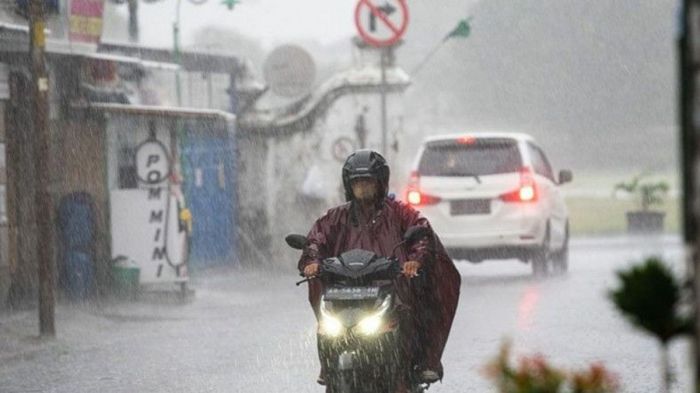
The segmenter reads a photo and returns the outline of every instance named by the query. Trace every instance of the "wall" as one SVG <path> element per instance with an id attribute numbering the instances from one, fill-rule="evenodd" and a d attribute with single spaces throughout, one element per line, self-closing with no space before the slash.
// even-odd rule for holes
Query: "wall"
<path id="1" fill-rule="evenodd" d="M 52 197 L 56 212 L 62 198 L 69 194 L 77 192 L 85 192 L 91 195 L 95 204 L 96 235 L 95 242 L 95 272 L 98 291 L 102 293 L 108 280 L 110 253 L 109 226 L 109 203 L 106 185 L 105 137 L 104 126 L 101 121 L 87 118 L 81 118 L 63 122 L 55 122 L 52 128 L 52 162 L 51 167 L 57 169 L 52 175 Z M 54 237 L 56 246 L 55 250 L 58 257 L 60 248 L 57 232 Z M 62 269 L 62 261 L 57 258 L 57 269 Z"/>
<path id="2" fill-rule="evenodd" d="M 334 103 L 324 117 L 317 119 L 311 130 L 275 136 L 259 136 L 249 133 L 239 138 L 241 189 L 241 223 L 244 234 L 263 250 L 269 251 L 270 255 L 248 255 L 250 263 L 266 258 L 276 265 L 291 268 L 295 266 L 299 253 L 285 246 L 284 237 L 290 233 L 307 233 L 315 220 L 329 208 L 345 202 L 341 178 L 342 165 L 347 155 L 358 147 L 355 126 L 358 114 L 364 112 L 367 131 L 366 147 L 381 150 L 380 102 L 379 95 L 344 95 Z M 398 154 L 391 148 L 395 141 L 402 147 L 402 96 L 390 94 L 388 100 L 388 135 L 389 153 L 386 155 L 393 172 L 405 174 L 412 160 L 396 160 Z M 400 175 L 391 180 L 391 189 L 398 193 L 402 192 L 400 185 L 405 183 Z M 340 139 L 351 142 L 346 150 L 338 149 Z M 242 236 L 242 244 L 247 242 Z"/>
<path id="3" fill-rule="evenodd" d="M 37 300 L 37 237 L 34 182 L 35 176 L 34 163 L 32 159 L 35 146 L 31 133 L 33 128 L 30 113 L 30 100 L 26 92 L 30 91 L 28 75 L 20 72 L 15 72 L 10 75 L 10 100 L 5 112 L 7 116 L 5 137 L 6 141 L 7 182 L 7 204 L 9 251 L 9 262 L 12 281 L 8 297 L 9 304 L 14 307 L 22 307 Z"/>

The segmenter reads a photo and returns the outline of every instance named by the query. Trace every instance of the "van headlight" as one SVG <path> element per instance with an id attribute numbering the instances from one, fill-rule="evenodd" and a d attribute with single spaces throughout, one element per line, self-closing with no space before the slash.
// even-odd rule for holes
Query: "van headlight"
<path id="1" fill-rule="evenodd" d="M 373 314 L 365 317 L 358 323 L 354 329 L 356 331 L 360 334 L 366 336 L 370 336 L 375 335 L 381 332 L 384 324 L 384 316 L 390 307 L 391 303 L 391 296 L 389 295 L 382 303 L 378 310 Z"/>
<path id="2" fill-rule="evenodd" d="M 320 310 L 321 316 L 319 324 L 319 333 L 325 335 L 332 337 L 338 337 L 345 332 L 345 328 L 341 321 L 337 318 L 331 315 L 329 311 L 327 310 L 325 302 L 321 299 Z"/>

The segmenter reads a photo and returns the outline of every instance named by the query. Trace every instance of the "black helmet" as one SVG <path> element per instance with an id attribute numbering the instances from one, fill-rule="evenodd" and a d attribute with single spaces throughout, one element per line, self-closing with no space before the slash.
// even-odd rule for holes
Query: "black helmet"
<path id="1" fill-rule="evenodd" d="M 375 151 L 367 149 L 363 149 L 355 152 L 348 157 L 345 162 L 342 169 L 342 178 L 347 202 L 353 200 L 353 194 L 350 184 L 352 180 L 357 178 L 368 177 L 377 179 L 379 184 L 378 197 L 383 198 L 387 196 L 390 173 L 389 167 L 386 161 L 382 155 Z"/>

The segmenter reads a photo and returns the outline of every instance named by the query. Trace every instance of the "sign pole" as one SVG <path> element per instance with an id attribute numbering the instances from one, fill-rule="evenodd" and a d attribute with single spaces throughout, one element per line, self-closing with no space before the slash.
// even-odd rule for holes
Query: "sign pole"
<path id="1" fill-rule="evenodd" d="M 393 46 L 400 41 L 408 26 L 409 16 L 406 0 L 387 0 L 383 6 L 378 6 L 374 0 L 359 0 L 355 9 L 355 24 L 361 38 L 370 45 L 379 49 L 381 77 L 379 89 L 381 105 L 381 154 L 388 155 L 387 97 L 387 82 L 386 69 L 389 63 L 393 64 Z"/>
<path id="2" fill-rule="evenodd" d="M 380 57 L 381 69 L 381 84 L 380 88 L 381 102 L 381 124 L 382 138 L 381 151 L 384 156 L 388 155 L 387 154 L 387 144 L 388 146 L 387 137 L 387 100 L 386 87 L 387 83 L 386 79 L 387 53 L 389 49 L 387 48 L 382 48 Z"/>
<path id="3" fill-rule="evenodd" d="M 32 82 L 33 136 L 36 141 L 36 149 L 34 153 L 34 163 L 36 170 L 36 195 L 38 240 L 37 245 L 39 289 L 39 329 L 41 337 L 55 337 L 55 323 L 54 270 L 52 230 L 52 213 L 51 198 L 49 192 L 49 163 L 50 159 L 48 117 L 48 75 L 46 67 L 45 54 L 46 39 L 45 34 L 45 13 L 43 0 L 30 0 L 29 5 L 30 40 L 30 60 L 32 72 Z"/>
<path id="4" fill-rule="evenodd" d="M 173 24 L 173 53 L 175 62 L 178 67 L 176 71 L 176 100 L 177 106 L 181 106 L 182 102 L 181 81 L 180 68 L 181 64 L 180 41 L 180 18 L 181 0 L 177 0 L 176 5 L 176 15 L 175 20 Z"/>

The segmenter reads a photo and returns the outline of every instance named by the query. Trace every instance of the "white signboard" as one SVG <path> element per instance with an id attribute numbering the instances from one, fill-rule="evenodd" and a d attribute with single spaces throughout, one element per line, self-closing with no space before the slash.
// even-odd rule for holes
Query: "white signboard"
<path id="1" fill-rule="evenodd" d="M 145 141 L 138 148 L 136 152 L 136 160 L 137 174 L 139 181 L 148 185 L 157 185 L 162 183 L 167 180 L 170 169 L 170 160 L 167 149 L 164 144 L 157 139 L 153 138 Z"/>
<path id="2" fill-rule="evenodd" d="M 186 232 L 180 231 L 176 196 L 170 195 L 166 187 L 125 190 L 113 190 L 110 196 L 112 228 L 112 248 L 114 257 L 122 255 L 135 262 L 140 268 L 140 280 L 141 284 L 156 283 L 179 282 L 187 280 L 187 272 L 184 264 L 186 241 Z"/>

